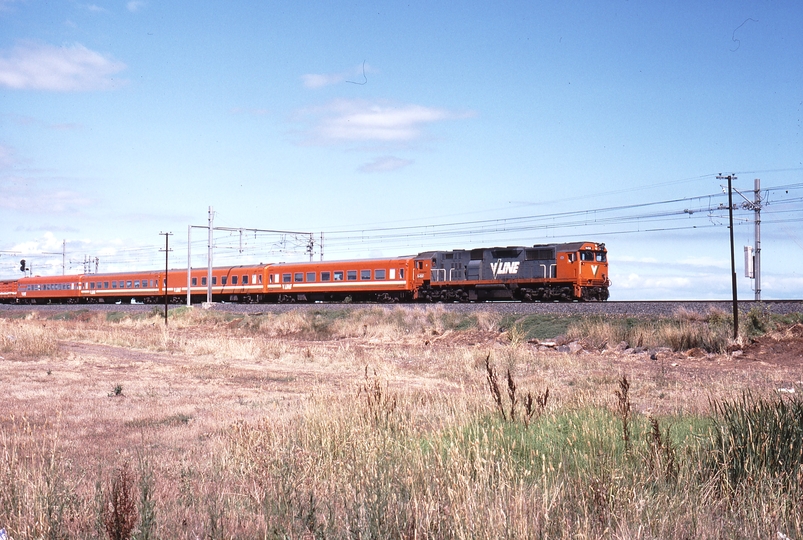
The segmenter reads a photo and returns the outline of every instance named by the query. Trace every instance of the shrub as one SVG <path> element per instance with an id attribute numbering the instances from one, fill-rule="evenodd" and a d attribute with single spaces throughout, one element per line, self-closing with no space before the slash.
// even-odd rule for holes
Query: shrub
<path id="1" fill-rule="evenodd" d="M 714 433 L 714 458 L 718 469 L 731 486 L 747 480 L 752 481 L 764 476 L 779 480 L 787 487 L 803 472 L 803 400 L 799 397 L 769 399 L 755 396 L 749 392 L 743 394 L 739 400 L 712 403 L 718 425 Z"/>

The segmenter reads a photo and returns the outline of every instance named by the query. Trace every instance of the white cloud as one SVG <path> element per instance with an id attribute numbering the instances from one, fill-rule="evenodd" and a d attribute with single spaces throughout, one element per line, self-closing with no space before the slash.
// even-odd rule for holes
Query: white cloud
<path id="1" fill-rule="evenodd" d="M 0 0 L 0 12 L 8 10 L 10 5 L 12 4 L 18 1 L 19 0 Z"/>
<path id="2" fill-rule="evenodd" d="M 0 55 L 0 86 L 16 89 L 28 89 L 58 91 L 78 91 L 108 89 L 125 82 L 121 80 L 114 81 L 112 76 L 126 68 L 125 64 L 91 50 L 80 44 L 60 47 L 45 44 L 23 43 Z"/>
<path id="3" fill-rule="evenodd" d="M 730 261 L 706 256 L 702 256 L 698 257 L 687 257 L 677 261 L 677 264 L 698 267 L 705 267 L 726 268 L 730 268 Z"/>
<path id="4" fill-rule="evenodd" d="M 136 0 L 132 0 L 128 2 L 127 3 L 127 9 L 131 12 L 133 13 L 138 11 L 146 5 L 147 4 L 143 1 Z"/>
<path id="5" fill-rule="evenodd" d="M 63 245 L 62 240 L 57 239 L 53 233 L 48 231 L 40 239 L 32 240 L 16 244 L 11 249 L 11 251 L 23 253 L 53 252 L 57 249 L 61 252 Z"/>
<path id="6" fill-rule="evenodd" d="M 383 156 L 376 158 L 372 161 L 363 165 L 359 169 L 359 171 L 364 173 L 387 172 L 403 168 L 413 163 L 413 161 L 392 156 Z"/>
<path id="7" fill-rule="evenodd" d="M 80 208 L 88 206 L 91 202 L 89 198 L 69 189 L 56 187 L 51 183 L 46 184 L 30 178 L 7 177 L 0 179 L 0 208 L 8 210 L 38 215 L 60 213 L 76 213 Z"/>
<path id="8" fill-rule="evenodd" d="M 249 108 L 233 107 L 228 111 L 232 114 L 245 114 L 253 116 L 262 116 L 270 114 L 270 110 L 263 108 Z"/>
<path id="9" fill-rule="evenodd" d="M 421 137 L 425 126 L 436 122 L 470 116 L 470 114 L 457 114 L 443 109 L 411 104 L 393 104 L 386 102 L 372 102 L 361 100 L 337 100 L 324 107 L 308 111 L 314 118 L 315 125 L 310 132 L 312 138 L 320 142 L 348 143 L 357 141 L 390 142 L 407 142 Z"/>
<path id="10" fill-rule="evenodd" d="M 312 89 L 316 89 L 328 86 L 347 82 L 351 82 L 357 84 L 367 84 L 367 74 L 374 72 L 370 65 L 363 63 L 350 70 L 337 73 L 319 74 L 305 74 L 301 76 L 304 87 Z"/>
<path id="11" fill-rule="evenodd" d="M 10 167 L 14 162 L 13 152 L 10 148 L 0 145 L 0 170 Z"/>

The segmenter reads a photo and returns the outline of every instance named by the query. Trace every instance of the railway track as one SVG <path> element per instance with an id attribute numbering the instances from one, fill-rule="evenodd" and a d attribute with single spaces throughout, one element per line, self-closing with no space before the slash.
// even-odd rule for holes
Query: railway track
<path id="1" fill-rule="evenodd" d="M 245 304 L 223 303 L 214 304 L 211 309 L 222 312 L 252 314 L 271 312 L 276 313 L 297 310 L 333 310 L 375 308 L 384 309 L 416 309 L 435 308 L 464 313 L 483 312 L 491 311 L 500 313 L 569 315 L 574 314 L 633 316 L 669 316 L 681 310 L 704 314 L 716 309 L 730 315 L 733 303 L 725 300 L 684 300 L 680 301 L 614 301 L 591 303 L 578 302 L 568 303 L 528 303 L 506 302 L 425 304 L 345 304 L 341 303 L 283 304 Z M 56 313 L 83 310 L 105 312 L 143 313 L 162 310 L 163 306 L 139 304 L 105 304 L 83 305 L 56 304 L 44 305 L 10 305 L 0 304 L 0 313 L 22 313 L 34 311 L 48 313 Z M 762 302 L 739 301 L 740 312 L 747 312 L 756 307 L 774 314 L 803 313 L 803 300 L 770 300 Z M 180 305 L 170 305 L 170 310 L 184 307 Z"/>

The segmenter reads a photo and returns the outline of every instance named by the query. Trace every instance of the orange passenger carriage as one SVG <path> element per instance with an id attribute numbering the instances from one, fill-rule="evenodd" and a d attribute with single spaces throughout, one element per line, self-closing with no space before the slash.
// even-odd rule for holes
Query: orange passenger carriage
<path id="1" fill-rule="evenodd" d="M 9 303 L 15 301 L 17 297 L 18 280 L 0 280 L 0 303 Z"/>
<path id="2" fill-rule="evenodd" d="M 247 266 L 217 267 L 212 269 L 211 284 L 212 301 L 218 301 L 254 303 L 264 301 L 265 290 L 264 281 L 264 273 L 265 265 L 245 265 Z M 192 303 L 198 303 L 206 301 L 210 286 L 207 267 L 202 269 L 192 269 L 190 275 L 190 293 Z M 170 270 L 168 277 L 168 294 L 176 302 L 186 300 L 187 292 L 187 274 L 186 270 Z"/>
<path id="3" fill-rule="evenodd" d="M 342 301 L 347 300 L 358 302 L 399 302 L 417 300 L 417 284 L 423 283 L 423 275 L 418 279 L 414 273 L 414 257 L 390 258 L 343 261 L 273 264 L 265 267 L 265 277 L 267 301 L 284 302 Z"/>

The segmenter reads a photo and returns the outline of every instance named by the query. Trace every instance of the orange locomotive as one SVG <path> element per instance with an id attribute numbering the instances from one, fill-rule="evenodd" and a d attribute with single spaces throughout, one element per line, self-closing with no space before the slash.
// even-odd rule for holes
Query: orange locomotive
<path id="1" fill-rule="evenodd" d="M 402 302 L 532 301 L 603 301 L 608 299 L 608 272 L 607 251 L 604 244 L 589 242 L 425 252 L 415 256 L 344 261 L 284 263 L 248 266 L 220 267 L 212 269 L 211 288 L 213 301 L 248 302 Z M 164 271 L 154 271 L 25 278 L 0 281 L 0 302 L 31 303 L 104 303 L 127 302 L 162 303 L 166 294 L 172 304 L 186 301 L 189 284 L 192 303 L 205 301 L 210 286 L 206 269 L 193 269 L 188 278 L 187 270 L 170 270 L 165 281 Z"/>

